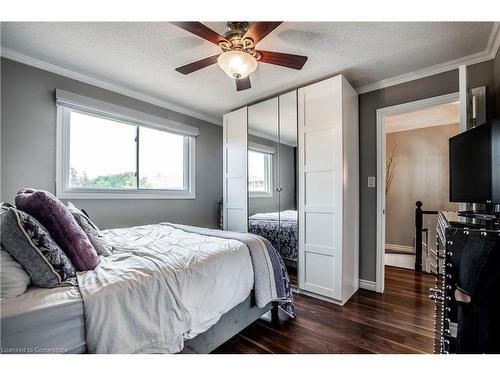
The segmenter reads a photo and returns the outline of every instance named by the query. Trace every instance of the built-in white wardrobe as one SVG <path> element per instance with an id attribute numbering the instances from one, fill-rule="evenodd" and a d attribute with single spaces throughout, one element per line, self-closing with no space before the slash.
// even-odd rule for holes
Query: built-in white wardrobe
<path id="1" fill-rule="evenodd" d="M 298 180 L 296 188 L 298 200 L 298 293 L 302 293 L 343 305 L 359 287 L 359 155 L 358 100 L 357 94 L 343 75 L 335 77 L 300 88 L 292 93 L 298 106 L 292 116 L 288 113 L 287 118 L 294 118 L 297 123 L 297 164 Z M 248 106 L 224 115 L 224 226 L 225 230 L 248 231 L 248 131 Z"/>
<path id="2" fill-rule="evenodd" d="M 223 118 L 223 226 L 224 230 L 243 232 L 247 231 L 248 194 L 247 177 L 247 144 L 248 114 L 247 106 L 227 114 Z"/>

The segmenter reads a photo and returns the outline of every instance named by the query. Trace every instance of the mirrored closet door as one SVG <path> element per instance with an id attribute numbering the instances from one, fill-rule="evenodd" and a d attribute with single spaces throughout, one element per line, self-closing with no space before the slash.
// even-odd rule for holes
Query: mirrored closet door
<path id="1" fill-rule="evenodd" d="M 281 255 L 288 267 L 292 284 L 296 286 L 297 265 L 298 257 L 298 232 L 297 207 L 298 195 L 297 188 L 298 184 L 297 163 L 297 93 L 294 91 L 256 104 L 248 107 L 248 231 L 262 236 L 268 239 Z"/>

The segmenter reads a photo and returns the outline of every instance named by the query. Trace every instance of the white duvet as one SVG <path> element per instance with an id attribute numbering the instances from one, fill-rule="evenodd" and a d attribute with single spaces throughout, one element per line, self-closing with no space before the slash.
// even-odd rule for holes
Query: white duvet
<path id="1" fill-rule="evenodd" d="M 112 256 L 102 258 L 96 270 L 78 274 L 79 287 L 84 303 L 87 347 L 90 352 L 97 353 L 180 352 L 183 347 L 183 341 L 207 330 L 225 313 L 247 298 L 253 287 L 254 278 L 252 265 L 248 247 L 239 241 L 206 236 L 190 233 L 165 225 L 150 225 L 131 228 L 103 231 L 116 247 Z"/>

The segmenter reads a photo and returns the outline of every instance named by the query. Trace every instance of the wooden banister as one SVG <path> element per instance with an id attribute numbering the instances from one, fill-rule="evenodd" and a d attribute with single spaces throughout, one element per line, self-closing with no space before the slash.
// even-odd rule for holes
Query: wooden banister
<path id="1" fill-rule="evenodd" d="M 437 215 L 439 211 L 422 210 L 423 202 L 417 200 L 416 204 L 415 215 L 415 272 L 422 272 L 422 235 L 424 230 L 423 225 L 423 215 L 427 214 L 430 215 Z"/>

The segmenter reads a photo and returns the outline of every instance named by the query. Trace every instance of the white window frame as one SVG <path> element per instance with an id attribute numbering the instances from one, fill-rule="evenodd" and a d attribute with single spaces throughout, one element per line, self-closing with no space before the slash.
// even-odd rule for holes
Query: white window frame
<path id="1" fill-rule="evenodd" d="M 63 199 L 195 199 L 196 173 L 196 137 L 199 133 L 198 129 L 189 126 L 110 104 L 56 89 L 57 116 L 56 133 L 56 197 Z M 70 188 L 69 183 L 70 170 L 69 165 L 70 149 L 70 112 L 75 112 L 135 126 L 141 128 L 147 127 L 184 136 L 184 172 L 184 189 L 140 189 L 138 186 L 136 190 L 105 189 L 86 189 Z"/>
<path id="2" fill-rule="evenodd" d="M 250 188 L 250 180 L 249 182 L 248 193 L 250 198 L 269 198 L 273 197 L 274 185 L 274 176 L 273 167 L 274 159 L 273 161 L 275 151 L 274 148 L 268 146 L 257 144 L 258 143 L 249 142 L 248 148 L 248 152 L 255 152 L 263 154 L 269 157 L 268 176 L 269 176 L 265 192 L 251 191 Z"/>

